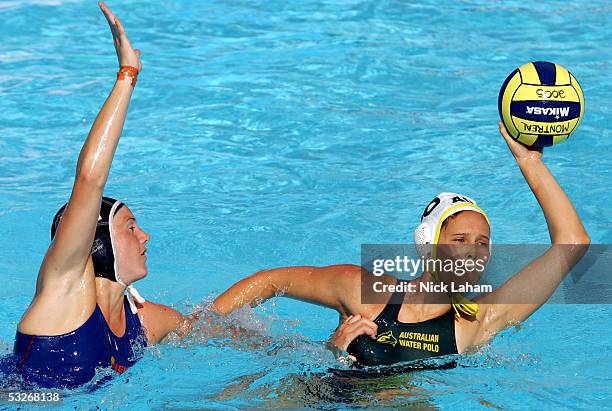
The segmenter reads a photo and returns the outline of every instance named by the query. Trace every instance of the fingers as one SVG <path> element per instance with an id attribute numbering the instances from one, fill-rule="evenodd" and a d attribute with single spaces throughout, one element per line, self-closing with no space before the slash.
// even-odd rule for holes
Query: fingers
<path id="1" fill-rule="evenodd" d="M 131 45 L 127 36 L 125 29 L 119 19 L 115 17 L 115 25 L 117 33 L 118 36 L 122 44 L 125 44 L 131 48 Z"/>
<path id="2" fill-rule="evenodd" d="M 504 124 L 500 121 L 498 124 L 500 133 L 504 139 L 507 145 L 510 149 L 513 154 L 516 155 L 516 149 L 520 149 L 520 145 L 515 139 L 510 136 Z"/>
<path id="3" fill-rule="evenodd" d="M 366 334 L 373 338 L 377 337 L 376 336 L 377 330 L 377 324 L 367 319 L 361 317 L 360 315 L 355 315 L 357 316 L 353 316 L 353 321 L 349 323 L 348 320 L 344 326 L 344 333 L 351 336 L 351 340 L 362 334 Z M 358 317 L 358 319 L 354 319 Z"/>
<path id="4" fill-rule="evenodd" d="M 366 328 L 364 331 L 365 334 L 369 335 L 372 339 L 376 339 L 378 326 L 373 322 L 369 320 L 365 319 L 364 320 L 364 325 Z"/>
<path id="5" fill-rule="evenodd" d="M 360 314 L 352 315 L 351 315 L 344 321 L 343 325 L 348 326 L 354 324 L 354 327 L 356 327 L 363 323 L 368 325 L 367 326 L 372 329 L 375 330 L 377 329 L 377 325 L 373 322 L 367 319 L 362 317 Z M 351 330 L 354 328 L 347 327 L 347 329 Z"/>
<path id="6" fill-rule="evenodd" d="M 109 23 L 113 24 L 116 18 L 112 11 L 108 8 L 104 2 L 99 2 L 98 4 L 102 11 L 105 16 L 109 22 Z"/>
<path id="7" fill-rule="evenodd" d="M 116 46 L 120 44 L 119 40 L 120 36 L 115 22 L 116 18 L 114 15 L 102 1 L 99 5 L 108 23 L 112 33 L 114 41 Z"/>
<path id="8" fill-rule="evenodd" d="M 343 322 L 346 324 L 350 324 L 354 323 L 360 319 L 361 319 L 361 315 L 357 314 L 358 315 L 351 315 Z"/>
<path id="9" fill-rule="evenodd" d="M 122 24 L 119 19 L 115 17 L 115 24 L 119 35 L 122 36 L 126 36 L 126 32 Z"/>
<path id="10" fill-rule="evenodd" d="M 142 68 L 142 64 L 140 60 L 140 51 L 133 50 L 132 46 L 128 38 L 124 27 L 120 20 L 114 15 L 104 2 L 97 3 L 98 4 L 106 19 L 112 32 L 113 40 L 120 66 L 127 65 L 135 67 L 140 71 Z"/>
<path id="11" fill-rule="evenodd" d="M 103 2 L 99 2 L 99 6 L 105 17 L 109 25 L 113 28 L 115 19 L 114 15 Z"/>
<path id="12" fill-rule="evenodd" d="M 114 37 L 120 39 L 121 42 L 127 40 L 127 37 L 125 29 L 121 22 L 103 2 L 100 2 L 99 5 L 110 27 Z"/>
<path id="13" fill-rule="evenodd" d="M 528 158 L 541 158 L 542 154 L 542 147 L 527 146 L 510 136 L 504 124 L 500 121 L 498 124 L 500 132 L 517 161 Z"/>
<path id="14" fill-rule="evenodd" d="M 352 315 L 346 318 L 331 338 L 331 343 L 337 347 L 346 351 L 350 343 L 356 338 L 361 335 L 368 335 L 371 339 L 376 339 L 378 325 L 358 314 L 356 315 Z"/>
<path id="15" fill-rule="evenodd" d="M 370 338 L 375 339 L 377 334 L 377 327 L 373 328 L 370 324 L 364 323 L 360 323 L 359 327 L 354 331 L 355 338 L 360 335 L 367 334 Z"/>
<path id="16" fill-rule="evenodd" d="M 507 140 L 512 139 L 510 135 L 509 135 L 505 126 L 502 121 L 498 121 L 500 122 L 498 124 L 501 135 Z"/>

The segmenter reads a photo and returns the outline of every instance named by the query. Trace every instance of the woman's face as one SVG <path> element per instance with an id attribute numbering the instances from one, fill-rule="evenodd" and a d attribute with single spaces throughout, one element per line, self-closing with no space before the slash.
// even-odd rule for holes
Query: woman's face
<path id="1" fill-rule="evenodd" d="M 133 214 L 125 204 L 115 215 L 113 219 L 113 240 L 115 248 L 115 259 L 120 279 L 127 285 L 147 276 L 146 257 L 146 245 L 150 236 L 138 226 Z"/>
<path id="2" fill-rule="evenodd" d="M 490 238 L 490 227 L 485 217 L 480 213 L 473 211 L 462 211 L 448 218 L 442 228 L 440 234 L 438 244 L 438 258 L 454 260 L 457 264 L 454 267 L 459 267 L 463 264 L 463 269 L 448 274 L 453 274 L 453 281 L 457 282 L 458 278 L 466 282 L 473 284 L 477 283 L 490 256 L 489 244 Z M 470 260 L 475 262 L 471 264 L 466 261 Z"/>

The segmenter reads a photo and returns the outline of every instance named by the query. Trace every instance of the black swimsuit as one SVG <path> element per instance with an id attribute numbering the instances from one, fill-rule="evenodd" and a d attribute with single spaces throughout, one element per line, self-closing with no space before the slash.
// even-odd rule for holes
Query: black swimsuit
<path id="1" fill-rule="evenodd" d="M 454 354 L 458 354 L 455 337 L 455 316 L 452 309 L 439 317 L 416 323 L 404 323 L 398 321 L 398 315 L 402 305 L 391 302 L 403 301 L 405 292 L 395 292 L 383 310 L 374 321 L 378 326 L 378 333 L 375 341 L 369 335 L 361 335 L 351 342 L 347 349 L 348 353 L 356 357 L 358 366 L 368 366 L 389 365 L 401 362 L 427 359 L 437 357 Z"/>

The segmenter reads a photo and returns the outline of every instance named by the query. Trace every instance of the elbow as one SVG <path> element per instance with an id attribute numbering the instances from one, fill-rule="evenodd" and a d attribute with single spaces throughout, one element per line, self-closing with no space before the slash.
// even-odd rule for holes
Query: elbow
<path id="1" fill-rule="evenodd" d="M 576 245 L 583 245 L 587 246 L 591 244 L 591 240 L 588 234 L 587 234 L 585 230 L 584 232 L 577 235 L 571 237 L 571 238 L 567 243 L 567 244 Z"/>
<path id="2" fill-rule="evenodd" d="M 98 189 L 103 190 L 106 183 L 106 178 L 98 176 L 83 172 L 84 171 L 78 170 L 75 179 L 75 185 L 98 188 Z"/>
<path id="3" fill-rule="evenodd" d="M 576 232 L 568 233 L 559 237 L 554 239 L 553 244 L 576 245 L 586 245 L 586 246 L 590 245 L 591 241 L 590 237 L 586 231 L 586 230 L 582 229 L 582 230 Z"/>
<path id="4" fill-rule="evenodd" d="M 589 235 L 585 231 L 583 235 L 580 239 L 580 242 L 576 243 L 578 244 L 582 244 L 587 245 L 587 246 L 591 244 L 591 240 Z"/>
<path id="5" fill-rule="evenodd" d="M 574 244 L 574 245 L 579 247 L 581 255 L 581 258 L 586 254 L 588 250 L 591 243 L 591 240 L 589 235 L 588 235 L 585 230 L 584 232 L 577 240 Z"/>
<path id="6" fill-rule="evenodd" d="M 565 236 L 553 242 L 553 244 L 561 246 L 563 250 L 572 254 L 578 260 L 582 258 L 587 252 L 589 248 L 591 241 L 589 236 L 586 231 L 582 231 L 582 232 L 571 235 Z"/>

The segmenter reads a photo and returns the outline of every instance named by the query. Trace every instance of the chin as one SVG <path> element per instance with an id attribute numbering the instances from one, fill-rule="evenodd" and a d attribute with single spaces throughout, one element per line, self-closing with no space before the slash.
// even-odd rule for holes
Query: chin
<path id="1" fill-rule="evenodd" d="M 142 279 L 146 277 L 148 273 L 148 271 L 145 267 L 145 269 L 137 274 L 135 274 L 133 279 L 132 282 L 133 283 Z"/>

